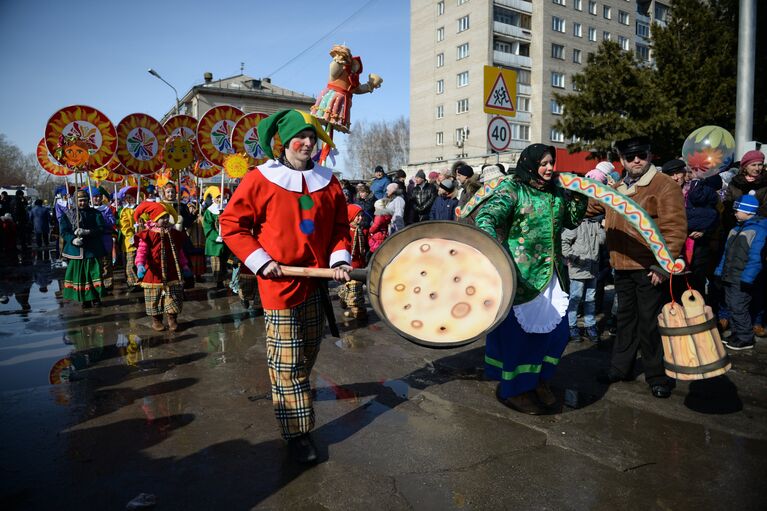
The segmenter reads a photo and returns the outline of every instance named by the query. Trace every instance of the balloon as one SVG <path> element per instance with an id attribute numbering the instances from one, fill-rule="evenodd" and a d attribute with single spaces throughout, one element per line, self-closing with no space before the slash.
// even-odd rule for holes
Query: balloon
<path id="1" fill-rule="evenodd" d="M 735 143 L 733 136 L 726 130 L 720 127 L 709 125 L 697 129 L 688 136 L 683 145 L 682 156 L 687 165 L 692 171 L 695 178 L 704 178 L 727 170 L 734 161 Z"/>

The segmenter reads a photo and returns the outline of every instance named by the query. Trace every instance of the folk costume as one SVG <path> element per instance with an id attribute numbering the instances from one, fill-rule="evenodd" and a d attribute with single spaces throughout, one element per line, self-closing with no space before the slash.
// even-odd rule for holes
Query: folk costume
<path id="1" fill-rule="evenodd" d="M 362 221 L 355 222 L 356 217 L 363 212 L 362 208 L 355 204 L 349 204 L 347 208 L 350 229 L 351 247 L 350 251 L 353 268 L 365 268 L 368 249 L 368 243 L 367 241 L 368 231 L 362 227 Z M 344 313 L 344 317 L 353 318 L 362 321 L 367 320 L 367 311 L 365 307 L 364 296 L 363 282 L 355 280 L 350 280 L 339 287 L 339 293 L 338 293 L 342 308 L 347 309 Z"/>
<path id="2" fill-rule="evenodd" d="M 259 272 L 272 260 L 284 265 L 311 267 L 330 267 L 351 263 L 348 247 L 350 242 L 346 203 L 339 182 L 330 169 L 315 164 L 307 170 L 293 170 L 284 155 L 281 159 L 271 159 L 246 174 L 220 218 L 223 237 L 232 251 L 257 277 L 266 325 L 268 367 L 272 386 L 272 398 L 276 416 L 286 440 L 306 438 L 314 425 L 314 414 L 309 377 L 318 353 L 325 320 L 318 283 L 313 279 L 284 277 L 266 279 Z M 311 129 L 327 144 L 333 145 L 316 120 L 307 113 L 294 110 L 284 110 L 264 119 L 258 126 L 259 143 L 268 158 L 274 158 L 270 143 L 276 132 L 287 148 L 288 142 L 303 130 Z"/>
<path id="3" fill-rule="evenodd" d="M 564 190 L 555 186 L 556 177 L 547 182 L 538 176 L 538 166 L 547 153 L 555 157 L 554 147 L 534 143 L 522 152 L 514 175 L 497 179 L 487 183 L 494 190 L 477 204 L 467 206 L 461 213 L 461 217 L 469 217 L 475 209 L 480 208 L 475 217 L 476 226 L 495 238 L 502 239 L 513 260 L 517 274 L 517 288 L 512 312 L 498 327 L 487 336 L 485 362 L 485 375 L 498 380 L 497 397 L 506 404 L 509 399 L 524 397 L 532 404 L 529 409 L 511 406 L 527 413 L 542 413 L 542 409 L 553 405 L 537 398 L 533 391 L 552 378 L 569 338 L 567 321 L 563 321 L 568 305 L 568 287 L 567 272 L 562 263 L 561 232 L 564 228 L 576 228 L 583 217 L 587 206 L 587 199 L 577 193 L 568 198 Z"/>
<path id="4" fill-rule="evenodd" d="M 94 302 L 99 303 L 103 293 L 102 272 L 101 261 L 104 255 L 104 247 L 102 241 L 102 236 L 104 229 L 104 222 L 102 214 L 86 204 L 86 206 L 77 210 L 69 209 L 60 217 L 60 229 L 64 244 L 63 255 L 68 261 L 64 284 L 63 298 L 80 302 L 85 307 L 90 307 Z M 80 189 L 77 193 L 77 199 L 88 199 L 88 193 Z"/>
<path id="5" fill-rule="evenodd" d="M 137 207 L 134 213 L 134 218 L 137 222 L 141 216 L 145 215 L 147 228 L 136 235 L 138 242 L 135 261 L 138 269 L 137 275 L 141 278 L 144 292 L 146 314 L 152 318 L 152 328 L 158 331 L 165 330 L 162 320 L 163 314 L 167 314 L 169 331 L 177 330 L 177 315 L 181 313 L 183 308 L 183 276 L 190 273 L 186 256 L 181 248 L 185 240 L 185 234 L 169 227 L 164 223 L 158 223 L 163 217 L 176 215 L 173 209 L 160 203 L 146 201 Z"/>
<path id="6" fill-rule="evenodd" d="M 203 217 L 203 228 L 205 236 L 205 246 L 204 255 L 210 258 L 211 271 L 219 289 L 222 288 L 227 277 L 227 262 L 229 255 L 229 249 L 224 243 L 219 230 L 219 219 L 221 212 L 220 202 L 215 201 L 205 211 Z"/>
<path id="7" fill-rule="evenodd" d="M 134 220 L 134 213 L 135 209 L 134 204 L 127 202 L 120 210 L 118 223 L 123 251 L 125 255 L 125 266 L 126 282 L 129 290 L 138 284 L 138 278 L 136 274 L 135 262 L 136 250 L 137 249 L 135 237 L 136 231 Z"/>

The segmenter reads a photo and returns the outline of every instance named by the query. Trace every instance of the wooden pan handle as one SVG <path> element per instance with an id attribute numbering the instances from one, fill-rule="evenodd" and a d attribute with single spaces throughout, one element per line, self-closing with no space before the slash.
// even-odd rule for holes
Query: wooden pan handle
<path id="1" fill-rule="evenodd" d="M 334 269 L 328 268 L 312 268 L 288 266 L 280 266 L 283 275 L 297 277 L 310 277 L 330 279 L 334 279 Z M 367 277 L 367 269 L 353 269 L 349 274 L 353 280 L 366 281 Z"/>

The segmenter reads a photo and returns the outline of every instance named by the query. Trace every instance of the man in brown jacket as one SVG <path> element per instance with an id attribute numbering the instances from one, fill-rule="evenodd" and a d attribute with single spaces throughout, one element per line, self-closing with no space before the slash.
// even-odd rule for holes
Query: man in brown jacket
<path id="1" fill-rule="evenodd" d="M 617 334 L 613 349 L 610 368 L 598 376 L 600 381 L 607 384 L 632 378 L 637 351 L 641 350 L 645 378 L 654 397 L 669 398 L 674 382 L 666 376 L 663 365 L 663 350 L 658 328 L 657 317 L 663 305 L 666 287 L 661 284 L 669 277 L 659 268 L 651 250 L 637 230 L 630 225 L 625 217 L 592 201 L 589 207 L 590 214 L 605 214 L 606 239 L 612 267 L 615 271 L 615 290 L 618 302 L 617 321 Z M 663 174 L 650 163 L 652 158 L 650 140 L 646 137 L 636 137 L 615 143 L 625 170 L 625 177 L 615 189 L 634 200 L 652 217 L 662 234 L 673 257 L 680 256 L 687 233 L 687 223 L 683 196 L 679 191 L 679 185 L 671 178 Z"/>

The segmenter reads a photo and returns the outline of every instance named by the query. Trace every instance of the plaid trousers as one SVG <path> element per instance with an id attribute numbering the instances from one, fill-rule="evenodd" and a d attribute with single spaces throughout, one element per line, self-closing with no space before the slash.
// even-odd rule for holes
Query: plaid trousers
<path id="1" fill-rule="evenodd" d="M 138 278 L 136 273 L 135 264 L 136 250 L 130 250 L 125 253 L 126 257 L 125 266 L 126 281 L 129 288 L 130 287 L 135 286 L 138 282 Z"/>
<path id="2" fill-rule="evenodd" d="M 307 433 L 313 429 L 315 420 L 309 377 L 317 357 L 324 328 L 324 317 L 318 288 L 305 302 L 291 309 L 268 309 L 264 311 L 266 327 L 267 355 L 268 368 L 271 382 L 271 391 L 275 415 L 280 425 L 283 438 L 288 439 Z"/>
<path id="3" fill-rule="evenodd" d="M 183 282 L 176 281 L 165 287 L 158 285 L 144 285 L 145 310 L 147 315 L 152 316 L 158 316 L 164 313 L 171 314 L 178 314 L 182 311 L 184 295 Z"/>
<path id="4" fill-rule="evenodd" d="M 261 302 L 258 290 L 257 279 L 255 275 L 251 274 L 243 274 L 242 271 L 239 275 L 239 287 L 238 294 L 240 299 L 252 301 L 255 308 L 261 308 Z"/>

